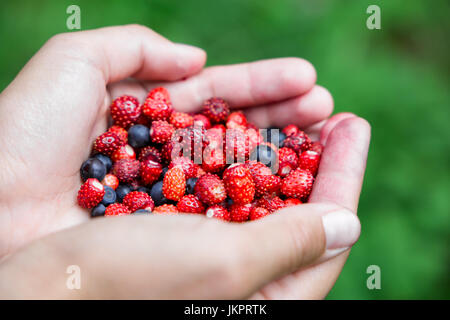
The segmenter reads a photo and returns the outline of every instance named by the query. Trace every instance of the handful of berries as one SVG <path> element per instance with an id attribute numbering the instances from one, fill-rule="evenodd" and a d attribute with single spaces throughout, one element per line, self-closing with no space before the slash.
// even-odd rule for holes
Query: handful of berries
<path id="1" fill-rule="evenodd" d="M 242 111 L 231 112 L 227 102 L 217 97 L 206 100 L 203 104 L 201 113 L 190 114 L 174 110 L 167 90 L 161 87 L 150 91 L 142 106 L 135 97 L 125 95 L 113 100 L 110 110 L 114 124 L 94 141 L 92 156 L 83 163 L 80 170 L 81 177 L 84 182 L 79 190 L 77 200 L 80 207 L 91 209 L 91 216 L 116 216 L 134 214 L 200 214 L 228 221 L 241 222 L 258 219 L 284 207 L 300 204 L 308 200 L 318 168 L 323 146 L 318 142 L 312 142 L 308 136 L 295 125 L 289 125 L 281 130 L 277 128 L 260 129 L 248 122 Z"/>

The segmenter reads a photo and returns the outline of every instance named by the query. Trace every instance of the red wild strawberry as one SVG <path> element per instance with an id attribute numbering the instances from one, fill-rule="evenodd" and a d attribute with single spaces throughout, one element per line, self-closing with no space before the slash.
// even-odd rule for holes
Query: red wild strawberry
<path id="1" fill-rule="evenodd" d="M 139 174 L 140 167 L 140 163 L 138 160 L 128 159 L 122 159 L 116 162 L 115 162 L 112 168 L 111 173 L 115 175 L 119 180 L 119 181 L 127 183 L 131 182 L 137 178 Z"/>
<path id="2" fill-rule="evenodd" d="M 121 127 L 126 128 L 137 121 L 141 114 L 142 110 L 138 100 L 134 97 L 125 95 L 118 98 L 113 101 L 110 107 L 111 116 L 113 119 L 115 124 Z"/>
<path id="3" fill-rule="evenodd" d="M 218 128 L 211 128 L 207 130 L 206 129 L 205 138 L 205 143 L 208 147 L 213 148 L 218 148 L 223 149 L 224 138 L 222 130 Z"/>
<path id="4" fill-rule="evenodd" d="M 182 148 L 181 147 L 179 143 L 172 141 L 168 142 L 162 146 L 161 151 L 161 157 L 164 164 L 167 164 L 171 162 L 172 158 L 183 156 Z"/>
<path id="5" fill-rule="evenodd" d="M 256 197 L 260 197 L 267 194 L 271 195 L 278 192 L 281 186 L 281 178 L 275 175 L 273 175 L 270 168 L 260 162 L 252 160 L 253 161 L 247 161 L 245 165 L 248 167 L 251 173 L 253 180 L 255 184 L 255 193 Z"/>
<path id="6" fill-rule="evenodd" d="M 193 213 L 200 214 L 205 212 L 205 208 L 201 201 L 194 195 L 186 195 L 181 198 L 177 204 L 177 208 L 179 212 L 186 213 Z"/>
<path id="7" fill-rule="evenodd" d="M 112 132 L 116 134 L 122 142 L 122 144 L 127 144 L 128 140 L 128 132 L 122 127 L 115 125 L 114 125 L 108 129 L 108 132 Z"/>
<path id="8" fill-rule="evenodd" d="M 291 197 L 301 199 L 306 199 L 309 195 L 312 189 L 314 177 L 309 171 L 298 168 L 293 171 L 285 178 L 282 181 L 281 192 L 288 197 Z"/>
<path id="9" fill-rule="evenodd" d="M 121 216 L 128 215 L 131 213 L 129 209 L 124 205 L 120 203 L 115 203 L 108 206 L 105 211 L 105 216 Z"/>
<path id="10" fill-rule="evenodd" d="M 150 135 L 152 142 L 162 144 L 166 143 L 170 141 L 175 130 L 175 128 L 170 124 L 167 121 L 161 120 L 157 121 L 153 121 L 152 124 L 150 131 Z"/>
<path id="11" fill-rule="evenodd" d="M 309 138 L 303 131 L 299 131 L 298 133 L 292 134 L 286 138 L 283 142 L 283 147 L 287 147 L 292 149 L 298 153 L 296 154 L 301 154 L 302 151 L 308 150 L 311 144 L 311 140 Z"/>
<path id="12" fill-rule="evenodd" d="M 115 162 L 122 159 L 135 159 L 136 157 L 135 151 L 134 150 L 130 145 L 126 144 L 126 145 L 120 147 L 113 152 L 111 156 L 111 160 L 114 162 Z"/>
<path id="13" fill-rule="evenodd" d="M 190 115 L 186 113 L 182 112 L 179 112 L 173 111 L 169 119 L 170 124 L 171 124 L 176 128 L 186 128 L 193 125 L 194 123 L 194 118 Z"/>
<path id="14" fill-rule="evenodd" d="M 288 207 L 298 205 L 303 203 L 298 199 L 296 198 L 289 198 L 285 200 L 284 199 L 285 206 Z"/>
<path id="15" fill-rule="evenodd" d="M 142 182 L 146 185 L 150 185 L 157 181 L 159 178 L 162 172 L 162 165 L 158 162 L 157 162 L 155 157 L 152 155 L 148 155 L 141 163 L 140 169 L 140 173 Z"/>
<path id="16" fill-rule="evenodd" d="M 219 129 L 222 134 L 222 136 L 225 136 L 227 128 L 226 130 L 226 127 L 222 124 L 217 124 L 213 126 L 212 125 L 211 129 Z"/>
<path id="17" fill-rule="evenodd" d="M 262 207 L 266 209 L 271 213 L 285 207 L 284 201 L 277 196 L 263 196 L 262 198 L 258 200 L 257 205 L 257 206 Z"/>
<path id="18" fill-rule="evenodd" d="M 225 186 L 228 196 L 232 199 L 235 204 L 245 204 L 250 203 L 254 199 L 255 191 L 255 187 L 250 170 L 246 166 L 242 164 L 237 164 L 229 167 L 225 170 L 223 174 L 223 178 Z"/>
<path id="19" fill-rule="evenodd" d="M 298 164 L 298 157 L 295 151 L 294 150 L 289 148 L 284 147 L 279 149 L 278 154 L 279 163 L 278 174 L 279 176 L 284 177 L 288 175 L 291 171 L 297 168 Z"/>
<path id="20" fill-rule="evenodd" d="M 160 100 L 169 100 L 170 102 L 170 97 L 169 93 L 167 89 L 163 87 L 157 87 L 149 92 L 147 96 L 147 99 Z"/>
<path id="21" fill-rule="evenodd" d="M 173 110 L 169 95 L 166 89 L 162 88 L 156 88 L 149 93 L 147 98 L 144 103 L 143 107 L 143 111 L 145 115 L 153 121 L 160 120 L 168 120 Z"/>
<path id="22" fill-rule="evenodd" d="M 209 119 L 205 115 L 201 114 L 197 114 L 193 116 L 194 124 L 195 125 L 202 126 L 206 129 L 212 128 L 211 127 L 211 123 Z"/>
<path id="23" fill-rule="evenodd" d="M 229 210 L 230 214 L 230 220 L 234 222 L 243 222 L 248 220 L 250 215 L 250 213 L 253 207 L 251 204 L 237 205 L 239 204 L 233 204 Z"/>
<path id="24" fill-rule="evenodd" d="M 231 218 L 230 215 L 229 211 L 224 207 L 219 205 L 213 205 L 206 210 L 206 217 L 211 218 L 215 218 L 226 221 L 230 221 Z"/>
<path id="25" fill-rule="evenodd" d="M 165 204 L 154 208 L 153 213 L 153 214 L 172 215 L 178 214 L 179 212 L 176 206 L 175 206 L 171 204 Z"/>
<path id="26" fill-rule="evenodd" d="M 192 160 L 186 157 L 175 157 L 177 158 L 173 158 L 168 168 L 170 169 L 174 167 L 179 166 L 181 167 L 185 175 L 185 178 L 188 179 L 194 177 L 196 173 L 196 166 Z"/>
<path id="27" fill-rule="evenodd" d="M 138 160 L 141 161 L 143 161 L 147 156 L 152 155 L 157 162 L 161 163 L 161 159 L 162 160 L 160 151 L 155 147 L 153 146 L 147 146 L 143 148 L 142 148 L 139 154 Z"/>
<path id="28" fill-rule="evenodd" d="M 94 207 L 102 201 L 105 192 L 103 186 L 97 179 L 93 178 L 88 178 L 85 182 L 80 188 L 78 192 L 77 200 L 79 205 L 84 208 L 88 209 Z"/>
<path id="29" fill-rule="evenodd" d="M 225 141 L 225 145 L 226 163 L 242 163 L 249 158 L 250 151 L 250 147 L 247 137 L 244 132 L 236 129 L 230 129 L 226 131 Z"/>
<path id="30" fill-rule="evenodd" d="M 151 197 L 146 193 L 144 192 L 134 191 L 129 193 L 123 198 L 123 199 L 122 203 L 132 212 L 134 212 L 140 209 L 145 209 L 151 212 L 154 208 L 154 203 Z"/>
<path id="31" fill-rule="evenodd" d="M 255 207 L 251 210 L 250 215 L 250 220 L 256 220 L 266 216 L 270 214 L 269 210 L 266 209 L 262 207 Z"/>
<path id="32" fill-rule="evenodd" d="M 225 187 L 222 181 L 218 176 L 213 174 L 208 173 L 201 176 L 197 181 L 194 188 L 194 193 L 204 204 L 209 205 L 219 204 L 225 200 L 227 195 L 225 189 Z"/>
<path id="33" fill-rule="evenodd" d="M 225 168 L 226 162 L 225 164 L 225 159 L 222 148 L 218 148 L 216 149 L 209 146 L 208 146 L 204 149 L 203 156 L 202 169 L 207 172 L 214 173 L 216 173 L 221 171 Z"/>
<path id="34" fill-rule="evenodd" d="M 291 136 L 290 135 L 296 134 L 300 131 L 298 127 L 295 125 L 292 124 L 287 126 L 281 131 L 287 136 Z"/>
<path id="35" fill-rule="evenodd" d="M 323 150 L 323 145 L 319 142 L 317 141 L 312 143 L 309 149 L 311 151 L 313 151 L 319 154 L 320 155 L 322 154 Z"/>
<path id="36" fill-rule="evenodd" d="M 95 140 L 95 141 L 93 146 L 94 150 L 100 153 L 102 153 L 109 156 L 118 148 L 123 145 L 123 141 L 121 141 L 119 137 L 115 133 L 111 132 L 106 132 L 102 134 Z"/>
<path id="37" fill-rule="evenodd" d="M 181 199 L 185 192 L 186 184 L 186 180 L 184 172 L 180 166 L 176 166 L 168 170 L 164 177 L 162 191 L 164 196 L 168 199 L 177 201 Z"/>
<path id="38" fill-rule="evenodd" d="M 207 100 L 203 103 L 203 114 L 213 123 L 217 123 L 225 121 L 228 116 L 230 112 L 230 109 L 228 103 L 224 100 L 220 98 L 215 97 Z"/>
<path id="39" fill-rule="evenodd" d="M 106 174 L 103 180 L 102 179 L 102 184 L 106 186 L 108 186 L 115 190 L 118 186 L 119 185 L 119 181 L 117 177 L 115 175 L 111 174 Z"/>
<path id="40" fill-rule="evenodd" d="M 300 156 L 298 162 L 299 168 L 310 171 L 314 177 L 316 175 L 319 165 L 321 156 L 316 152 L 315 151 L 307 150 L 308 151 L 304 151 Z"/>
<path id="41" fill-rule="evenodd" d="M 196 178 L 200 178 L 202 176 L 206 174 L 206 172 L 199 166 L 196 167 L 196 172 L 195 176 Z"/>
<path id="42" fill-rule="evenodd" d="M 243 113 L 239 111 L 235 112 L 232 112 L 228 117 L 226 123 L 226 127 L 229 129 L 238 129 L 236 128 L 246 129 L 247 124 L 247 120 Z"/>

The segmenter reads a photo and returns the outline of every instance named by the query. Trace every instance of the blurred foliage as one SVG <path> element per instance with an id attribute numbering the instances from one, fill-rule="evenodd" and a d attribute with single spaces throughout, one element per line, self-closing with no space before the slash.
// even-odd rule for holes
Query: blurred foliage
<path id="1" fill-rule="evenodd" d="M 225 64 L 284 56 L 298 56 L 310 60 L 318 70 L 318 83 L 328 88 L 335 97 L 336 112 L 349 111 L 366 118 L 371 123 L 373 136 L 359 212 L 362 223 L 362 235 L 329 297 L 335 299 L 450 298 L 449 261 L 450 233 L 449 198 L 450 194 L 449 65 L 449 2 L 445 0 L 422 1 L 376 0 L 333 1 L 329 0 L 301 1 L 224 0 L 180 1 L 156 0 L 118 1 L 13 1 L 0 3 L 0 89 L 5 88 L 31 56 L 53 34 L 66 31 L 66 7 L 75 3 L 81 6 L 82 30 L 111 25 L 138 23 L 146 25 L 174 41 L 184 42 L 205 48 L 209 55 L 208 65 Z M 366 9 L 371 3 L 381 6 L 382 30 L 368 30 L 365 25 L 367 17 Z M 366 286 L 366 269 L 371 264 L 380 265 L 382 278 L 381 290 L 368 290 Z"/>

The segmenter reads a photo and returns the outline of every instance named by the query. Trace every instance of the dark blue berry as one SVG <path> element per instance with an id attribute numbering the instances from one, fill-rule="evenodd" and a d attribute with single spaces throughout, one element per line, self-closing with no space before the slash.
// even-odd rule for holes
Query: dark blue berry
<path id="1" fill-rule="evenodd" d="M 80 169 L 80 174 L 83 180 L 87 180 L 89 178 L 95 178 L 100 181 L 102 181 L 105 176 L 107 172 L 106 166 L 104 165 L 102 161 L 101 161 L 96 158 L 89 158 L 89 159 L 85 161 L 82 165 Z"/>
<path id="2" fill-rule="evenodd" d="M 150 214 L 151 212 L 147 210 L 143 209 L 140 209 L 138 210 L 134 212 L 133 211 L 133 215 L 143 215 Z"/>
<path id="3" fill-rule="evenodd" d="M 91 210 L 91 216 L 94 217 L 103 216 L 105 214 L 106 206 L 101 203 L 99 204 Z"/>
<path id="4" fill-rule="evenodd" d="M 116 189 L 115 191 L 117 196 L 117 200 L 118 202 L 122 202 L 124 197 L 129 193 L 132 191 L 130 186 L 126 185 L 119 185 Z"/>
<path id="5" fill-rule="evenodd" d="M 105 193 L 101 203 L 106 206 L 107 206 L 116 202 L 117 198 L 116 192 L 112 188 L 108 186 L 104 186 Z"/>
<path id="6" fill-rule="evenodd" d="M 107 171 L 108 173 L 111 169 L 112 165 L 112 160 L 107 156 L 103 154 L 99 153 L 97 154 L 95 154 L 94 157 L 95 158 L 99 160 L 105 165 Z"/>
<path id="7" fill-rule="evenodd" d="M 196 183 L 198 179 L 198 178 L 193 177 L 195 178 L 191 178 L 187 179 L 186 184 L 186 194 L 194 194 L 194 188 Z"/>
<path id="8" fill-rule="evenodd" d="M 155 203 L 156 206 L 158 206 L 169 203 L 169 199 L 165 198 L 162 192 L 163 181 L 159 181 L 153 185 L 151 191 L 151 197 Z"/>
<path id="9" fill-rule="evenodd" d="M 149 128 L 144 125 L 142 125 L 138 124 L 131 127 L 128 131 L 128 144 L 132 146 L 134 148 L 139 148 L 144 147 L 150 144 L 150 139 Z"/>
<path id="10" fill-rule="evenodd" d="M 264 164 L 271 169 L 273 173 L 277 172 L 278 166 L 278 158 L 276 153 L 270 146 L 266 145 L 260 145 L 253 149 L 250 155 L 250 160 L 256 160 Z"/>
<path id="11" fill-rule="evenodd" d="M 266 135 L 262 134 L 265 139 L 265 141 L 273 144 L 277 146 L 282 146 L 283 141 L 285 140 L 286 136 L 281 130 L 280 128 L 274 127 L 270 127 L 266 129 Z M 278 138 L 278 141 L 275 140 Z"/>
<path id="12" fill-rule="evenodd" d="M 147 193 L 149 196 L 151 191 L 149 188 L 145 187 L 142 187 L 142 186 L 138 188 L 137 191 Z"/>
<path id="13" fill-rule="evenodd" d="M 160 178 L 161 179 L 163 179 L 165 175 L 169 169 L 168 167 L 164 167 L 162 170 L 162 172 Z"/>

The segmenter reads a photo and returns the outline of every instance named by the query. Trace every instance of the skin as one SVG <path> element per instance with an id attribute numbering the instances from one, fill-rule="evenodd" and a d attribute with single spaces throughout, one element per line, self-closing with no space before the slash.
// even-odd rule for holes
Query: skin
<path id="1" fill-rule="evenodd" d="M 332 116 L 333 100 L 327 90 L 315 84 L 316 74 L 312 64 L 297 58 L 284 58 L 227 66 L 204 67 L 207 55 L 200 49 L 171 42 L 151 30 L 141 26 L 133 25 L 58 35 L 50 39 L 25 66 L 16 78 L 0 95 L 0 182 L 0 298 L 150 298 L 161 299 L 196 298 L 311 299 L 324 298 L 333 286 L 348 256 L 348 250 L 334 258 L 324 257 L 326 242 L 321 216 L 345 208 L 356 213 L 364 172 L 370 137 L 370 126 L 365 120 L 347 113 Z M 232 106 L 244 109 L 250 121 L 260 126 L 297 124 L 326 146 L 309 204 L 284 209 L 279 213 L 247 224 L 233 224 L 194 215 L 168 216 L 136 216 L 90 219 L 89 213 L 76 205 L 76 194 L 80 185 L 79 166 L 89 155 L 89 148 L 96 136 L 106 130 L 108 109 L 112 99 L 124 94 L 134 95 L 142 101 L 150 89 L 161 85 L 168 88 L 175 107 L 182 111 L 196 111 L 204 100 L 212 96 L 219 96 L 229 101 Z M 82 289 L 69 291 L 66 286 L 66 267 L 74 264 L 79 265 L 82 272 Z"/>

